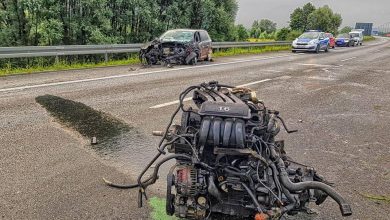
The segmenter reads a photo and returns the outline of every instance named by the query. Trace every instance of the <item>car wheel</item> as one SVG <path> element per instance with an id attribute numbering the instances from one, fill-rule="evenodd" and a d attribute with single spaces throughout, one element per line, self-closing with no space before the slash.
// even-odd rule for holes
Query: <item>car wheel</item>
<path id="1" fill-rule="evenodd" d="M 298 52 L 296 50 L 292 50 L 293 54 L 294 53 Z"/>
<path id="2" fill-rule="evenodd" d="M 320 45 L 317 45 L 315 52 L 315 53 L 319 53 L 320 51 Z"/>
<path id="3" fill-rule="evenodd" d="M 360 46 L 362 46 L 362 42 L 360 42 Z"/>
<path id="4" fill-rule="evenodd" d="M 193 65 L 197 65 L 198 59 L 199 58 L 195 57 L 191 60 L 190 64 Z"/>
<path id="5" fill-rule="evenodd" d="M 329 48 L 330 46 L 328 44 L 325 50 L 325 52 L 329 52 Z"/>

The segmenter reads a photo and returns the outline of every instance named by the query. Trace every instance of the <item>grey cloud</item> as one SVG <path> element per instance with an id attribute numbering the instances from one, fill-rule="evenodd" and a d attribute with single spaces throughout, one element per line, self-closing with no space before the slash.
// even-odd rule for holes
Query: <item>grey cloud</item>
<path id="1" fill-rule="evenodd" d="M 249 27 L 252 24 L 253 20 L 265 18 L 271 19 L 278 24 L 278 27 L 288 26 L 289 16 L 294 9 L 302 6 L 308 2 L 312 2 L 317 7 L 325 5 L 329 5 L 333 10 L 334 12 L 342 14 L 343 20 L 342 27 L 347 25 L 352 26 L 357 22 L 373 22 L 375 27 L 385 23 L 390 22 L 390 0 L 314 0 L 310 1 L 304 0 L 238 0 L 239 5 L 239 9 L 237 17 L 237 23 L 242 24 Z"/>

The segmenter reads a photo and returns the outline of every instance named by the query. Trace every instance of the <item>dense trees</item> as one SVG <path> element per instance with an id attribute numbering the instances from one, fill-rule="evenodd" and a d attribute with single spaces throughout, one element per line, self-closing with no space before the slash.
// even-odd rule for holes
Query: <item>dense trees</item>
<path id="1" fill-rule="evenodd" d="M 316 9 L 311 3 L 308 3 L 301 8 L 296 8 L 290 16 L 290 26 L 292 30 L 304 31 L 308 29 L 314 29 L 321 30 L 326 32 L 337 33 L 337 31 L 342 22 L 341 14 L 333 13 L 333 10 L 326 5 L 322 7 Z"/>
<path id="2" fill-rule="evenodd" d="M 341 15 L 337 14 L 334 14 L 332 10 L 328 6 L 324 6 L 317 9 L 310 14 L 308 18 L 308 28 L 311 29 L 322 30 L 326 32 L 337 33 L 338 29 L 342 22 L 342 20 Z"/>
<path id="3" fill-rule="evenodd" d="M 262 33 L 270 34 L 276 31 L 276 26 L 277 24 L 272 21 L 268 19 L 261 19 L 260 21 L 256 20 L 253 22 L 250 34 L 252 38 L 259 38 Z"/>
<path id="4" fill-rule="evenodd" d="M 1 0 L 0 5 L 0 46 L 34 45 L 85 44 L 124 43 L 142 42 L 152 39 L 168 29 L 177 28 L 203 28 L 208 30 L 213 39 L 219 41 L 236 39 L 237 29 L 234 25 L 234 22 L 238 8 L 236 0 L 127 0 Z"/>
<path id="5" fill-rule="evenodd" d="M 291 29 L 296 30 L 302 30 L 302 31 L 307 29 L 309 20 L 309 16 L 312 12 L 316 10 L 314 6 L 310 3 L 307 3 L 307 4 L 303 6 L 303 8 L 296 8 L 290 16 L 290 25 Z"/>
<path id="6" fill-rule="evenodd" d="M 339 32 L 340 33 L 347 33 L 351 32 L 353 28 L 349 26 L 346 26 L 342 28 Z"/>

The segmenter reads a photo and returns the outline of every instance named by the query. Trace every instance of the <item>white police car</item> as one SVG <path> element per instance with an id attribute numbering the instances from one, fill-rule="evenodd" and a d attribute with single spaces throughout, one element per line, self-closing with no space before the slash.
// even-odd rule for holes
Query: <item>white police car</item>
<path id="1" fill-rule="evenodd" d="M 318 53 L 322 50 L 323 50 L 328 53 L 329 49 L 329 38 L 326 37 L 324 32 L 318 31 L 308 31 L 303 33 L 303 34 L 293 41 L 292 46 L 292 52 L 303 51 L 309 51 Z"/>

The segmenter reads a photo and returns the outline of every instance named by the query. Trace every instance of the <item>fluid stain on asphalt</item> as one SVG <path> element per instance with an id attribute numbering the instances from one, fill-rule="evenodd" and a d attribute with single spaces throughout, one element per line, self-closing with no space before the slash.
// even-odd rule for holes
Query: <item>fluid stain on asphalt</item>
<path id="1" fill-rule="evenodd" d="M 132 136 L 139 136 L 138 132 L 134 130 L 135 129 L 118 119 L 106 113 L 94 109 L 82 103 L 51 95 L 43 95 L 35 98 L 36 102 L 42 106 L 55 118 L 62 124 L 77 131 L 83 136 L 90 139 L 96 137 L 99 144 L 91 146 L 96 150 L 106 154 L 108 150 L 110 152 L 119 150 L 124 144 L 117 144 L 124 137 L 129 138 Z"/>

